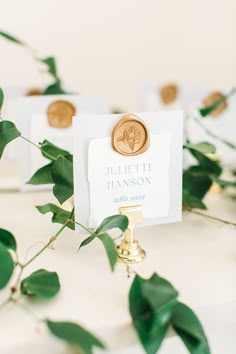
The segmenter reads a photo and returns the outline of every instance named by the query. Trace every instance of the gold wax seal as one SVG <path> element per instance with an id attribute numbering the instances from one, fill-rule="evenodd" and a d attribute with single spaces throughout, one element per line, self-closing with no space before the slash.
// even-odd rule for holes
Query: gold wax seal
<path id="1" fill-rule="evenodd" d="M 177 85 L 173 84 L 163 86 L 160 90 L 160 96 L 163 103 L 167 105 L 172 103 L 176 100 L 178 92 L 178 88 Z"/>
<path id="2" fill-rule="evenodd" d="M 43 95 L 43 91 L 40 89 L 36 88 L 32 88 L 28 90 L 25 94 L 27 96 L 36 96 Z"/>
<path id="3" fill-rule="evenodd" d="M 225 97 L 222 93 L 218 92 L 214 92 L 210 94 L 203 100 L 203 105 L 205 106 L 209 106 L 218 100 L 223 98 Z M 215 117 L 219 116 L 225 109 L 226 111 L 227 106 L 227 102 L 225 101 L 221 103 L 216 109 L 211 112 L 211 115 Z"/>
<path id="4" fill-rule="evenodd" d="M 149 134 L 148 129 L 145 123 L 133 114 L 129 114 L 120 120 L 113 130 L 112 135 L 112 145 L 114 149 L 121 154 L 127 156 L 131 156 L 140 154 L 144 152 L 148 149 L 149 145 Z"/>
<path id="5" fill-rule="evenodd" d="M 76 114 L 76 110 L 73 104 L 67 101 L 63 100 L 59 100 L 52 102 L 48 107 L 47 113 L 48 117 L 48 122 L 50 126 L 57 128 L 66 128 L 71 126 L 72 124 L 72 117 Z"/>

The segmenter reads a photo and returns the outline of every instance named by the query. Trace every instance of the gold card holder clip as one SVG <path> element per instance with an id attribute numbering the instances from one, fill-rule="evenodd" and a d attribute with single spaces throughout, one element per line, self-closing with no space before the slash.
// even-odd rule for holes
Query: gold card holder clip
<path id="1" fill-rule="evenodd" d="M 143 216 L 141 210 L 141 205 L 134 205 L 132 206 L 126 206 L 120 207 L 120 214 L 128 217 L 129 223 L 128 227 L 124 233 L 124 237 L 120 245 L 117 246 L 118 261 L 123 263 L 130 264 L 138 263 L 143 261 L 146 255 L 146 253 L 140 246 L 138 242 L 135 238 L 135 226 L 143 221 Z"/>

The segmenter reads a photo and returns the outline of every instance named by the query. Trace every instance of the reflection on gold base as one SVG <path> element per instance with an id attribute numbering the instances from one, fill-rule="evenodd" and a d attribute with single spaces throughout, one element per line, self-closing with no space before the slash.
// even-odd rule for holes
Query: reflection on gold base
<path id="1" fill-rule="evenodd" d="M 122 263 L 130 264 L 142 262 L 146 256 L 146 252 L 142 249 L 138 243 L 137 239 L 136 241 L 135 239 L 133 243 L 128 243 L 124 240 L 122 240 L 121 244 L 117 246 L 117 250 L 118 256 L 117 260 Z"/>

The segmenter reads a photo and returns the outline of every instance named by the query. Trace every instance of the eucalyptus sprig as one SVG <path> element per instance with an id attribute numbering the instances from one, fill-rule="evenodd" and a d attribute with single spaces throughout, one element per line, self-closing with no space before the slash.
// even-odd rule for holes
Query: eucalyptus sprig
<path id="1" fill-rule="evenodd" d="M 18 38 L 10 34 L 3 31 L 0 31 L 0 36 L 14 44 L 22 46 L 24 48 L 29 51 L 34 60 L 45 67 L 48 73 L 51 77 L 52 79 L 52 83 L 44 89 L 43 94 L 46 95 L 62 94 L 66 94 L 67 92 L 63 89 L 61 79 L 58 73 L 56 62 L 56 59 L 53 57 L 40 58 L 36 53 L 36 50 L 26 43 Z"/>

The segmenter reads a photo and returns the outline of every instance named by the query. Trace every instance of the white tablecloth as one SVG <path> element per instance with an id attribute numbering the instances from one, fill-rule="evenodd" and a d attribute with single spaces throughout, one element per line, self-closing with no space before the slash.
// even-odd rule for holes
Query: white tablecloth
<path id="1" fill-rule="evenodd" d="M 196 215 L 186 214 L 182 223 L 138 229 L 137 238 L 147 253 L 147 260 L 134 268 L 143 276 L 149 276 L 154 272 L 168 279 L 180 291 L 180 299 L 194 309 L 201 320 L 208 336 L 213 354 L 235 354 L 236 347 L 236 229 L 230 226 L 223 226 Z M 140 354 L 144 352 L 131 325 L 131 321 L 128 309 L 128 293 L 132 280 L 127 278 L 125 266 L 118 264 L 113 274 L 110 270 L 103 246 L 97 240 L 77 252 L 81 237 L 66 229 L 54 245 L 55 250 L 49 249 L 25 270 L 24 276 L 37 269 L 42 268 L 58 272 L 61 284 L 61 293 L 54 299 L 46 302 L 30 300 L 30 308 L 42 318 L 50 318 L 54 320 L 70 320 L 80 323 L 99 336 L 107 346 L 107 353 L 118 354 Z M 50 192 L 25 193 L 0 191 L 0 227 L 8 229 L 14 233 L 17 239 L 19 253 L 22 260 L 29 259 L 59 229 L 59 225 L 51 224 L 49 215 L 41 215 L 33 206 L 55 201 Z M 70 353 L 69 349 L 61 342 L 49 335 L 45 329 L 37 324 L 34 318 L 16 305 L 10 304 L 0 312 L 0 354 L 46 353 L 51 354 L 61 354 Z M 236 203 L 227 196 L 213 194 L 208 197 L 209 213 L 236 222 Z M 179 339 L 175 336 L 166 338 L 159 354 L 183 354 L 187 352 Z M 0 303 L 8 296 L 5 291 L 0 292 Z"/>

